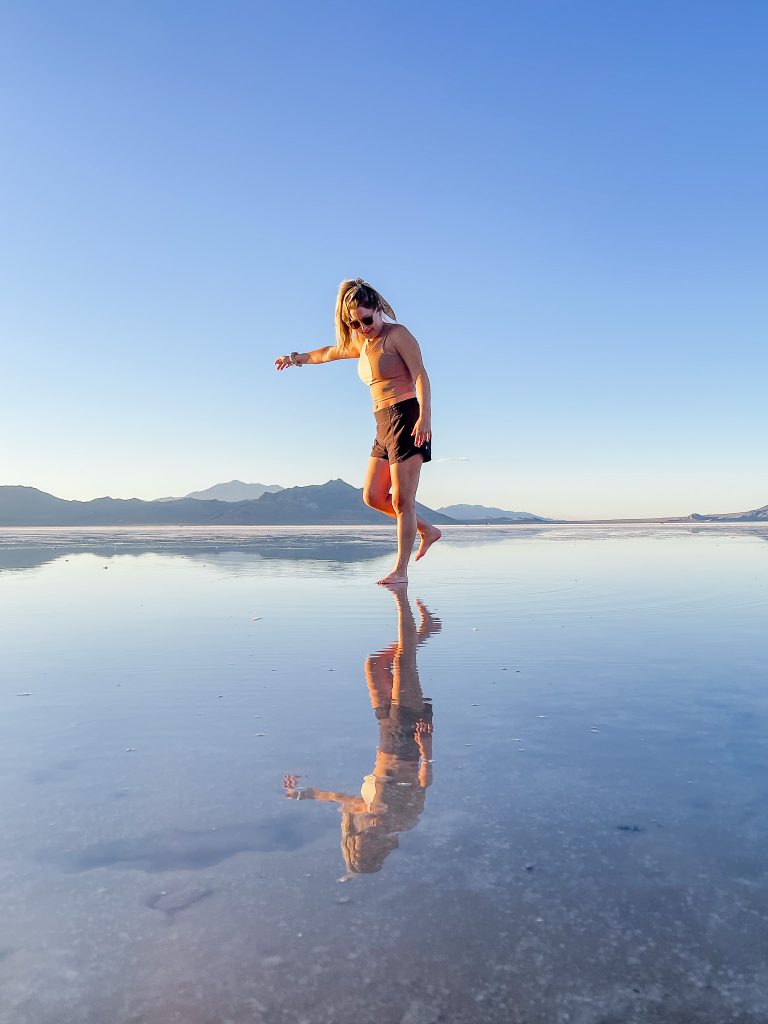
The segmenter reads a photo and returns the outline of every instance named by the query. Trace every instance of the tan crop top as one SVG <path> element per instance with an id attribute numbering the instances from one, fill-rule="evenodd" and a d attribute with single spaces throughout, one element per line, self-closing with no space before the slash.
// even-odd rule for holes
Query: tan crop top
<path id="1" fill-rule="evenodd" d="M 370 386 L 375 411 L 416 396 L 415 384 L 406 364 L 400 354 L 392 346 L 386 347 L 391 325 L 387 324 L 378 338 L 364 341 L 358 361 L 358 373 L 363 382 Z"/>

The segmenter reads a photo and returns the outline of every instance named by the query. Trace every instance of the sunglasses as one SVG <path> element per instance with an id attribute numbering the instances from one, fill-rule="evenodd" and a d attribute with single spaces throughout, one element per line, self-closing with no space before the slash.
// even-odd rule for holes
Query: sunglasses
<path id="1" fill-rule="evenodd" d="M 359 330 L 361 326 L 370 327 L 374 322 L 374 315 L 363 316 L 360 320 L 356 320 L 356 319 L 349 321 L 348 325 L 355 331 Z"/>

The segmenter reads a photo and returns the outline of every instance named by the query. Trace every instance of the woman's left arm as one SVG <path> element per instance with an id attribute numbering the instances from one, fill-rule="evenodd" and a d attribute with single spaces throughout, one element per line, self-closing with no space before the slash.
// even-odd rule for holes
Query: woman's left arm
<path id="1" fill-rule="evenodd" d="M 404 361 L 413 378 L 420 408 L 420 416 L 412 431 L 416 446 L 420 446 L 431 439 L 431 393 L 430 382 L 423 361 L 418 342 L 408 329 L 398 324 L 393 332 L 393 343 Z"/>

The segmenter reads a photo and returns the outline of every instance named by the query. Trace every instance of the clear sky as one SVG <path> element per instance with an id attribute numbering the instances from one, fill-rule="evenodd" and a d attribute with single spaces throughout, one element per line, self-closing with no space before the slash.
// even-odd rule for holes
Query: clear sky
<path id="1" fill-rule="evenodd" d="M 332 342 L 334 293 L 341 278 L 361 275 L 378 287 L 420 341 L 433 387 L 434 462 L 424 469 L 419 496 L 426 504 L 479 503 L 555 517 L 645 515 L 744 510 L 768 503 L 766 424 L 768 213 L 767 71 L 768 7 L 764 2 L 575 0 L 469 3 L 226 2 L 5 0 L 0 6 L 0 380 L 0 483 L 32 485 L 66 498 L 178 495 L 232 478 L 291 486 L 341 477 L 360 486 L 373 435 L 369 397 L 352 361 L 276 373 L 275 356 Z"/>

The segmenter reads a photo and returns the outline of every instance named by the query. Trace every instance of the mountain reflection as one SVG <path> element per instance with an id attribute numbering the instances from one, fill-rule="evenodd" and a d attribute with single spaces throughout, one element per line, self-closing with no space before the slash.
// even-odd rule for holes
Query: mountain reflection
<path id="1" fill-rule="evenodd" d="M 364 668 L 371 704 L 380 730 L 373 769 L 364 779 L 358 795 L 311 787 L 299 788 L 297 775 L 285 775 L 284 780 L 285 794 L 288 799 L 324 801 L 337 804 L 341 815 L 341 847 L 348 872 L 356 874 L 379 872 L 388 854 L 399 845 L 398 835 L 416 826 L 424 807 L 426 792 L 432 781 L 432 754 L 433 718 L 431 700 L 423 696 L 417 666 L 417 647 L 441 630 L 441 623 L 420 600 L 416 600 L 420 621 L 417 627 L 405 587 L 389 589 L 397 608 L 398 638 L 384 650 L 368 655 Z"/>

